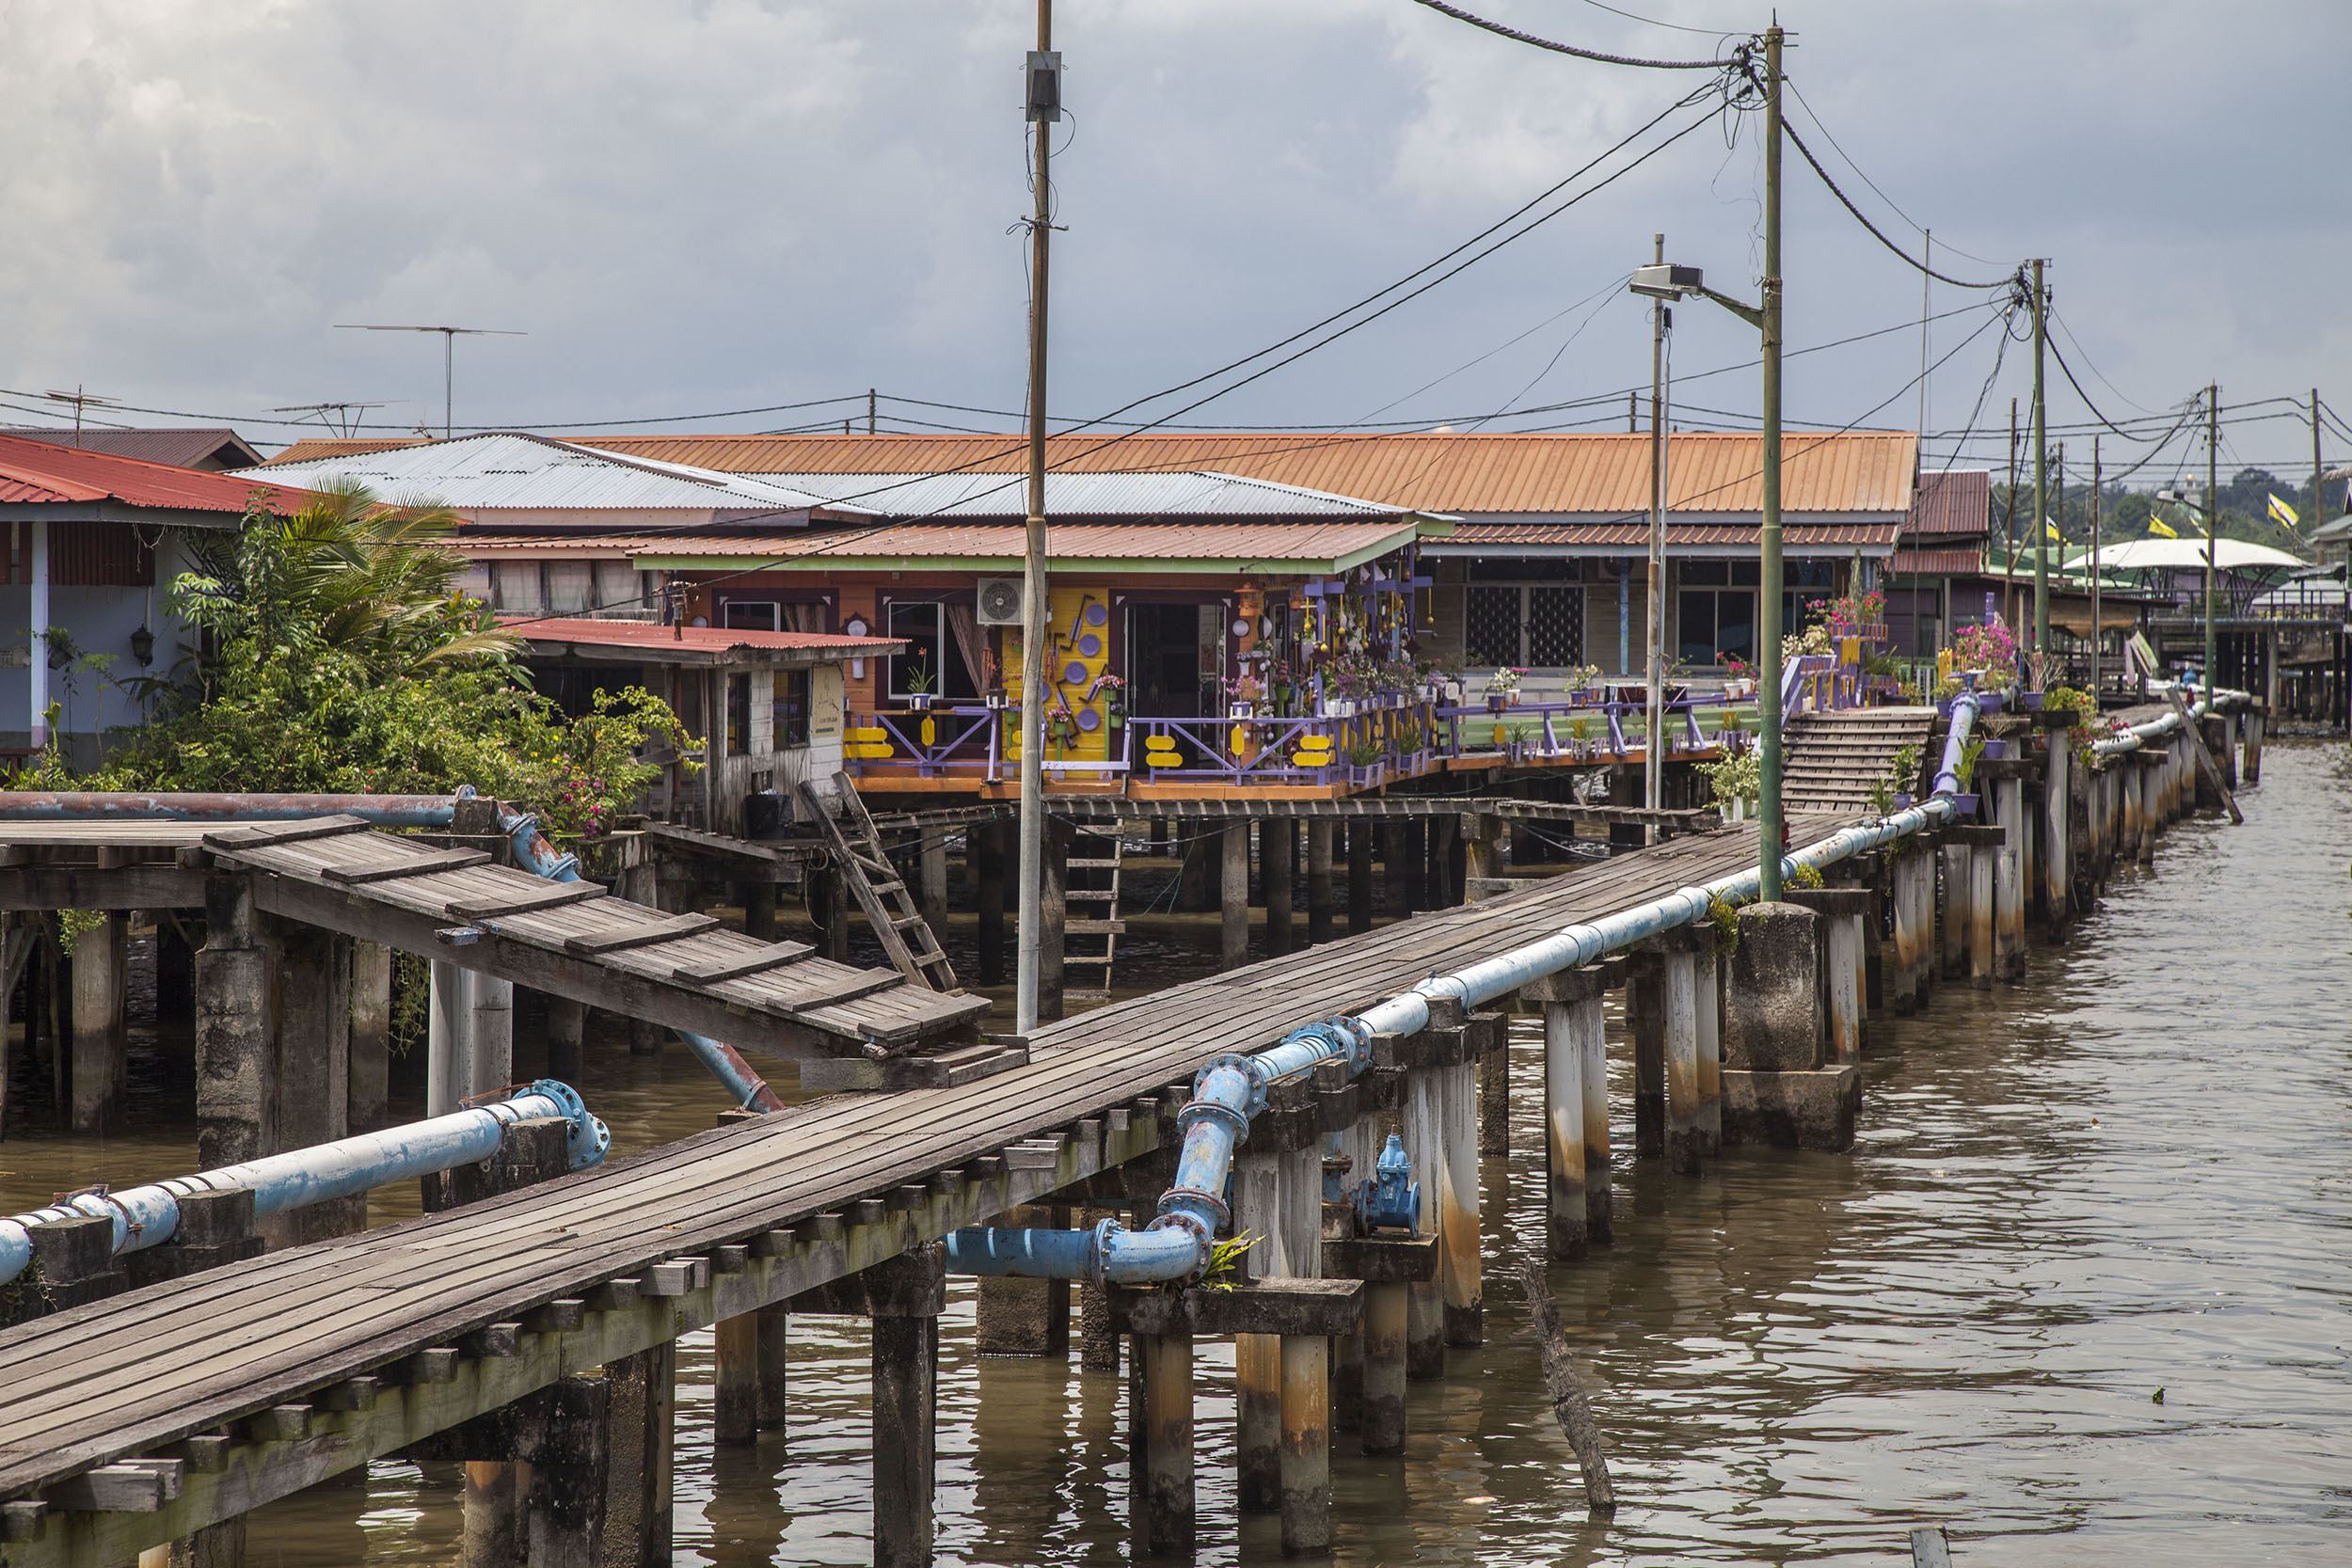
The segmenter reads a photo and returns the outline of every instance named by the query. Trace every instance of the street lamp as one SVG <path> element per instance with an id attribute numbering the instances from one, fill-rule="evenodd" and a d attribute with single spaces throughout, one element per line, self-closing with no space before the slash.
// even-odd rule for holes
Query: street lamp
<path id="1" fill-rule="evenodd" d="M 1783 573 L 1780 502 L 1780 372 L 1777 277 L 1768 277 L 1766 305 L 1757 308 L 1707 287 L 1700 269 L 1661 261 L 1633 270 L 1629 279 L 1631 293 L 1667 302 L 1693 295 L 1714 302 L 1758 330 L 1763 340 L 1765 365 L 1763 402 L 1763 493 L 1758 603 L 1759 682 L 1759 898 L 1771 902 L 1780 897 L 1784 816 L 1782 804 L 1782 612 Z M 1653 531 L 1653 552 L 1662 554 L 1662 487 Z M 1659 679 L 1653 663 L 1652 680 L 1653 727 L 1658 723 Z M 1768 261 L 1768 273 L 1776 267 L 1777 255 Z"/>
<path id="2" fill-rule="evenodd" d="M 2207 535 L 2206 564 L 2203 599 L 2204 624 L 2203 679 L 2206 702 L 2211 705 L 2216 677 L 2216 632 L 2215 610 L 2217 547 L 2215 512 L 2211 504 L 2194 499 L 2194 492 L 2185 487 L 2167 487 L 2156 492 L 2156 500 L 2184 506 L 2201 517 Z"/>

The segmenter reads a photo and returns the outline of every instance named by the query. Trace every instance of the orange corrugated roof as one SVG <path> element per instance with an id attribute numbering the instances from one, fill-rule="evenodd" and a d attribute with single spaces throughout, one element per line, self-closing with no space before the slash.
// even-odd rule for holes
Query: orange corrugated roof
<path id="1" fill-rule="evenodd" d="M 1431 543 L 1441 554 L 1474 553 L 1474 546 L 1645 546 L 1650 531 L 1645 521 L 1470 523 L 1460 524 L 1453 533 Z M 1785 546 L 1791 551 L 1827 547 L 1892 547 L 1896 542 L 1897 525 L 1890 521 L 1848 521 L 1833 523 L 1789 524 L 1784 530 Z M 1756 523 L 1674 523 L 1667 530 L 1668 547 L 1756 546 L 1761 527 Z"/>
<path id="2" fill-rule="evenodd" d="M 1649 436 L 1638 434 L 1147 434 L 1118 440 L 1095 434 L 1053 437 L 1047 461 L 1059 470 L 1088 472 L 1206 469 L 1311 488 L 1412 510 L 1443 514 L 1642 514 L 1649 503 Z M 944 471 L 1018 472 L 1025 466 L 1025 444 L 1020 436 L 583 436 L 580 443 L 641 457 L 742 473 L 897 474 Z M 1909 432 L 1859 432 L 1826 435 L 1791 432 L 1784 436 L 1783 507 L 1788 513 L 1901 514 L 1911 506 L 1918 438 Z M 1754 513 L 1761 508 L 1761 440 L 1755 433 L 1680 433 L 1672 437 L 1669 463 L 1671 504 L 1677 511 Z M 319 440 L 297 443 L 280 460 L 347 454 L 401 443 Z"/>

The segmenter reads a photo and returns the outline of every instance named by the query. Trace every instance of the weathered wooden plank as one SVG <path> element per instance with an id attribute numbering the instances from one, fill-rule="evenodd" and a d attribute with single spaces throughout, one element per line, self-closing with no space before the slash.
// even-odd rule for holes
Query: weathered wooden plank
<path id="1" fill-rule="evenodd" d="M 611 928 L 596 934 L 570 936 L 563 940 L 564 950 L 576 956 L 592 957 L 615 954 L 673 942 L 723 927 L 715 917 L 696 911 Z M 596 913 L 608 912 L 602 908 Z"/>
<path id="2" fill-rule="evenodd" d="M 485 851 L 454 849 L 404 854 L 382 859 L 374 863 L 356 866 L 329 865 L 322 867 L 320 875 L 326 880 L 343 885 L 364 885 L 470 867 L 489 863 L 493 858 Z"/>
<path id="3" fill-rule="evenodd" d="M 609 890 L 601 884 L 584 881 L 558 882 L 530 879 L 512 881 L 499 895 L 451 900 L 447 907 L 451 917 L 468 920 L 490 920 L 584 902 L 607 896 Z"/>
<path id="4" fill-rule="evenodd" d="M 682 983 L 704 985 L 738 979 L 783 967 L 813 954 L 816 948 L 805 943 L 788 942 L 770 944 L 716 960 L 680 965 L 672 972 L 673 978 Z"/>

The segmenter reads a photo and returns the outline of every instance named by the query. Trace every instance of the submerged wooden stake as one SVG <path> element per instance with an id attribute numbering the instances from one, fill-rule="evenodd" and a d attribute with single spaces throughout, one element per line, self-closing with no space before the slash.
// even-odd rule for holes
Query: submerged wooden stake
<path id="1" fill-rule="evenodd" d="M 1529 1307 L 1529 1324 L 1538 1342 L 1544 1374 L 1561 1424 L 1578 1458 L 1590 1509 L 1596 1513 L 1613 1513 L 1616 1504 L 1600 1438 L 1577 1373 L 1559 1316 L 1540 1264 L 1522 1255 L 1517 1264 Z"/>

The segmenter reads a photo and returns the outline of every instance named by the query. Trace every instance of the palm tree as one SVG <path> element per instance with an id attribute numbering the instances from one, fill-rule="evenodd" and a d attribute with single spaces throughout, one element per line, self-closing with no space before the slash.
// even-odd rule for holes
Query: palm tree
<path id="1" fill-rule="evenodd" d="M 191 548 L 200 569 L 174 583 L 173 597 L 183 618 L 225 642 L 250 636 L 270 651 L 314 648 L 355 656 L 376 678 L 393 678 L 439 660 L 508 658 L 523 645 L 521 638 L 490 623 L 485 608 L 458 588 L 466 562 L 446 546 L 459 519 L 438 504 L 389 505 L 357 482 L 336 482 L 318 490 L 314 500 L 288 517 L 257 501 L 235 536 L 200 535 Z"/>

